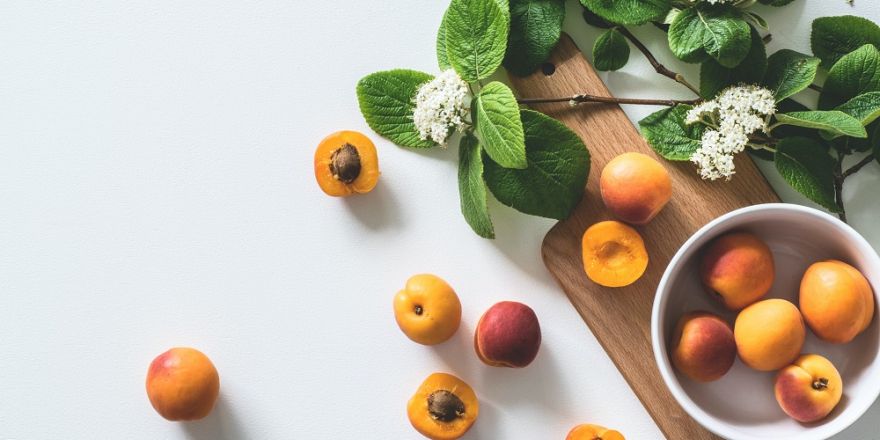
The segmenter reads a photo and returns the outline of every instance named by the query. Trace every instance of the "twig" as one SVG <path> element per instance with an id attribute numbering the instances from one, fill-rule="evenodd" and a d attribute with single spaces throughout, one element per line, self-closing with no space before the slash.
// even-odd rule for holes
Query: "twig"
<path id="1" fill-rule="evenodd" d="M 846 223 L 847 219 L 842 195 L 843 185 L 845 178 L 842 168 L 843 160 L 845 156 L 839 151 L 837 153 L 837 160 L 835 165 L 834 178 L 835 201 L 839 209 L 838 215 L 841 220 Z"/>
<path id="2" fill-rule="evenodd" d="M 821 86 L 815 84 L 811 84 L 807 87 L 809 88 L 816 91 L 820 93 L 824 90 L 823 89 Z"/>
<path id="3" fill-rule="evenodd" d="M 773 35 L 768 33 L 768 34 L 763 37 L 762 40 L 765 45 L 768 44 L 772 41 L 773 37 Z"/>
<path id="4" fill-rule="evenodd" d="M 683 85 L 699 96 L 700 96 L 699 90 L 688 82 L 681 74 L 672 71 L 659 62 L 646 46 L 634 35 L 629 30 L 621 26 L 617 29 L 645 56 L 656 72 L 669 78 Z"/>
<path id="5" fill-rule="evenodd" d="M 577 104 L 590 102 L 597 103 L 629 104 L 638 105 L 671 106 L 675 106 L 679 104 L 693 105 L 699 102 L 699 100 L 683 100 L 659 99 L 616 98 L 586 94 L 581 94 L 568 97 L 550 98 L 528 98 L 518 99 L 518 103 L 523 104 L 537 104 L 567 102 Z"/>
<path id="6" fill-rule="evenodd" d="M 870 154 L 864 158 L 858 163 L 845 171 L 840 175 L 844 179 L 854 174 L 860 170 L 860 169 L 869 164 L 875 160 L 874 154 Z"/>

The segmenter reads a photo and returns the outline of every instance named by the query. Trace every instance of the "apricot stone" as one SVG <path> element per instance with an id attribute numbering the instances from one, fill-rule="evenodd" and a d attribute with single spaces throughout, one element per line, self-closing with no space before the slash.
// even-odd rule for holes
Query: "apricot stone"
<path id="1" fill-rule="evenodd" d="M 691 312 L 682 316 L 674 332 L 671 349 L 673 365 L 684 375 L 697 382 L 709 382 L 719 379 L 727 373 L 734 363 L 737 351 L 733 330 L 728 323 L 718 316 L 707 312 Z"/>
<path id="2" fill-rule="evenodd" d="M 486 364 L 492 366 L 519 368 L 529 365 L 536 358 L 541 342 L 541 332 L 537 316 L 531 308 L 519 302 L 505 301 L 496 304 L 489 308 L 480 319 L 477 325 L 474 342 L 477 355 Z"/>
<path id="3" fill-rule="evenodd" d="M 660 212 L 670 199 L 672 194 L 672 184 L 668 173 L 662 164 L 648 155 L 632 152 L 628 152 L 620 155 L 609 161 L 602 171 L 600 178 L 600 188 L 601 196 L 606 207 L 619 219 L 632 224 L 641 225 L 647 224 Z"/>
<path id="4" fill-rule="evenodd" d="M 843 386 L 840 374 L 829 360 L 821 356 L 813 354 L 807 354 L 800 357 L 791 365 L 780 371 L 775 382 L 775 398 L 784 412 L 797 421 L 806 423 L 813 422 L 823 419 L 834 409 L 841 399 Z"/>
<path id="5" fill-rule="evenodd" d="M 718 237 L 709 245 L 703 256 L 701 267 L 701 278 L 704 285 L 719 298 L 729 310 L 739 310 L 762 298 L 771 289 L 775 275 L 775 266 L 773 257 L 769 248 L 759 237 L 747 232 L 733 232 Z"/>
<path id="6" fill-rule="evenodd" d="M 799 302 L 801 311 L 807 324 L 818 337 L 826 341 L 836 343 L 848 343 L 866 329 L 872 321 L 874 313 L 874 294 L 868 281 L 857 269 L 841 261 L 830 260 L 815 263 L 808 268 L 801 280 Z"/>
<path id="7" fill-rule="evenodd" d="M 211 412 L 219 394 L 219 374 L 209 358 L 201 352 L 192 348 L 173 348 L 157 356 L 150 365 L 146 381 L 146 388 L 149 399 L 155 410 L 163 417 L 172 421 L 191 421 L 203 418 Z"/>
<path id="8" fill-rule="evenodd" d="M 777 370 L 793 362 L 799 355 L 805 339 L 805 327 L 799 310 L 791 303 L 782 299 L 768 299 L 753 304 L 742 310 L 737 317 L 734 327 L 734 335 L 738 353 L 744 363 L 754 369 L 761 371 L 772 371 Z"/>

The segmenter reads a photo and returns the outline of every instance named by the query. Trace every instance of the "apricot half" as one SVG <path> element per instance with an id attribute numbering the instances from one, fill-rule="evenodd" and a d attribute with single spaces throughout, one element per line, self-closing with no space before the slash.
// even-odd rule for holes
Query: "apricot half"
<path id="1" fill-rule="evenodd" d="M 567 435 L 566 440 L 626 440 L 620 432 L 597 425 L 591 424 L 582 424 L 574 427 Z"/>
<path id="2" fill-rule="evenodd" d="M 873 319 L 874 311 L 874 294 L 868 281 L 857 269 L 841 261 L 830 260 L 815 263 L 808 268 L 803 277 L 800 285 L 799 306 L 807 324 L 820 339 L 835 343 L 848 343 L 866 329 Z"/>
<path id="3" fill-rule="evenodd" d="M 712 241 L 703 255 L 701 267 L 701 281 L 729 310 L 739 310 L 762 298 L 771 289 L 775 275 L 775 263 L 770 249 L 759 237 L 747 232 L 733 232 L 721 236 Z"/>
<path id="4" fill-rule="evenodd" d="M 453 440 L 462 437 L 471 427 L 479 415 L 479 406 L 477 398 L 471 387 L 460 379 L 450 374 L 442 373 L 434 373 L 425 379 L 408 403 L 407 410 L 408 417 L 412 425 L 419 433 L 432 440 Z"/>
<path id="5" fill-rule="evenodd" d="M 619 221 L 603 221 L 593 225 L 586 230 L 582 239 L 582 251 L 584 268 L 588 277 L 598 284 L 608 287 L 622 287 L 632 284 L 643 275 L 647 267 L 649 259 L 643 239 L 635 229 Z"/>
<path id="6" fill-rule="evenodd" d="M 437 276 L 429 274 L 419 274 L 408 279 L 405 288 L 399 291 L 394 298 L 393 305 L 396 322 L 405 335 L 415 342 L 425 345 L 434 345 L 444 342 L 453 336 L 459 327 L 462 313 L 461 305 L 458 297 L 450 285 Z"/>
<path id="7" fill-rule="evenodd" d="M 361 133 L 354 131 L 339 131 L 328 136 L 321 141 L 315 153 L 314 160 L 315 175 L 320 188 L 327 194 L 331 196 L 342 197 L 358 193 L 368 193 L 376 186 L 380 174 L 376 149 L 372 141 Z"/>
<path id="8" fill-rule="evenodd" d="M 650 156 L 641 153 L 629 152 L 620 155 L 609 161 L 603 169 L 600 178 L 600 193 L 606 207 L 619 219 L 632 224 L 643 225 L 651 221 L 663 208 L 669 201 L 672 195 L 672 183 L 668 173 L 662 164 Z"/>
<path id="9" fill-rule="evenodd" d="M 201 352 L 192 348 L 173 348 L 157 356 L 150 365 L 146 381 L 146 388 L 149 399 L 155 410 L 163 417 L 172 421 L 191 421 L 203 418 L 211 412 L 219 394 L 219 374 L 210 359 Z"/>

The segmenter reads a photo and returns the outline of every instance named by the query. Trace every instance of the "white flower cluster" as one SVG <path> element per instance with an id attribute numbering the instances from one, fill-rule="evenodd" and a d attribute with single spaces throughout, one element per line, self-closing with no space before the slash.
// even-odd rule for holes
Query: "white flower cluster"
<path id="1" fill-rule="evenodd" d="M 721 178 L 730 179 L 735 172 L 734 155 L 744 150 L 749 142 L 749 135 L 759 130 L 766 131 L 769 118 L 776 112 L 775 99 L 772 91 L 753 85 L 731 87 L 721 92 L 715 99 L 698 105 L 688 112 L 686 119 L 687 124 L 701 123 L 711 128 L 704 132 L 701 142 L 701 147 L 691 157 L 691 161 L 697 165 L 703 179 L 714 180 Z"/>
<path id="2" fill-rule="evenodd" d="M 433 79 L 420 87 L 415 98 L 416 107 L 413 116 L 414 124 L 422 140 L 430 139 L 441 145 L 445 145 L 452 129 L 462 130 L 465 124 L 464 120 L 469 112 L 468 93 L 468 84 L 459 77 L 454 70 L 450 69 L 443 72 Z"/>

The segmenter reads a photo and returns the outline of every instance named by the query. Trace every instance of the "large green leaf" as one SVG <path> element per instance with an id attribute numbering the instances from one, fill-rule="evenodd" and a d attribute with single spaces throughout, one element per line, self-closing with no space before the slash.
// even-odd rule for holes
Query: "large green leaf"
<path id="1" fill-rule="evenodd" d="M 483 179 L 483 165 L 480 146 L 478 140 L 470 134 L 465 134 L 460 141 L 459 150 L 459 161 L 458 180 L 460 196 L 461 211 L 466 221 L 477 234 L 484 238 L 494 238 L 494 228 L 488 211 L 486 185 Z"/>
<path id="2" fill-rule="evenodd" d="M 756 29 L 752 27 L 751 49 L 743 62 L 733 68 L 724 67 L 714 59 L 710 59 L 702 63 L 700 74 L 700 91 L 702 98 L 711 99 L 728 86 L 744 83 L 754 84 L 761 81 L 768 67 L 768 62 L 765 44 Z"/>
<path id="3" fill-rule="evenodd" d="M 836 109 L 849 115 L 860 121 L 863 126 L 869 125 L 880 116 L 880 92 L 870 92 L 861 94 L 843 104 Z"/>
<path id="4" fill-rule="evenodd" d="M 582 199 L 590 166 L 590 156 L 581 139 L 561 122 L 540 113 L 524 109 L 521 114 L 526 137 L 528 168 L 521 170 L 503 168 L 484 155 L 485 179 L 490 190 L 499 201 L 524 213 L 558 219 L 565 219 Z"/>
<path id="5" fill-rule="evenodd" d="M 465 81 L 474 82 L 490 76 L 500 65 L 505 55 L 510 25 L 510 11 L 502 8 L 499 0 L 452 0 L 445 17 L 446 43 L 446 53 L 451 65 Z"/>
<path id="6" fill-rule="evenodd" d="M 778 121 L 783 124 L 816 129 L 830 134 L 836 136 L 846 136 L 858 138 L 866 138 L 867 134 L 864 127 L 859 120 L 841 111 L 807 111 L 776 114 L 775 116 Z"/>
<path id="7" fill-rule="evenodd" d="M 565 0 L 510 0 L 511 21 L 507 52 L 504 60 L 504 64 L 508 71 L 516 75 L 523 76 L 530 74 L 547 59 L 558 42 L 560 38 L 565 11 Z"/>
<path id="8" fill-rule="evenodd" d="M 688 112 L 693 108 L 687 105 L 678 105 L 678 106 L 658 111 L 641 120 L 639 124 L 642 135 L 656 152 L 668 160 L 677 161 L 688 161 L 700 147 L 702 137 L 705 127 L 700 124 L 686 125 L 685 119 Z"/>
<path id="9" fill-rule="evenodd" d="M 474 122 L 477 134 L 485 151 L 493 161 L 506 168 L 522 169 L 527 167 L 525 138 L 519 112 L 519 107 L 512 91 L 504 84 L 496 81 L 490 83 L 480 91 L 473 104 Z"/>
<path id="10" fill-rule="evenodd" d="M 696 6 L 690 7 L 678 13 L 670 25 L 668 37 L 670 49 L 680 59 L 686 62 L 702 62 L 705 58 L 704 54 L 708 54 L 723 66 L 730 68 L 738 66 L 749 53 L 751 46 L 751 32 L 749 24 L 744 20 L 738 9 L 729 4 L 713 5 L 699 2 Z"/>
<path id="11" fill-rule="evenodd" d="M 794 95 L 807 88 L 815 79 L 820 61 L 819 58 L 808 56 L 789 49 L 783 49 L 770 56 L 768 62 L 767 72 L 762 82 L 769 90 L 773 91 L 778 103 Z"/>
<path id="12" fill-rule="evenodd" d="M 420 139 L 419 134 L 413 123 L 414 99 L 420 86 L 433 78 L 431 75 L 413 70 L 398 69 L 373 73 L 361 79 L 358 83 L 356 89 L 360 110 L 371 129 L 400 146 L 416 148 L 426 148 L 435 146 L 435 142 Z"/>
<path id="13" fill-rule="evenodd" d="M 880 47 L 880 26 L 865 18 L 854 16 L 838 16 L 836 17 L 824 17 L 814 20 L 812 26 L 811 43 L 812 51 L 817 57 L 821 58 L 823 67 L 830 69 L 840 58 L 866 44 L 871 44 Z"/>
<path id="14" fill-rule="evenodd" d="M 628 61 L 630 54 L 630 48 L 626 39 L 615 27 L 602 33 L 596 41 L 593 48 L 593 63 L 595 68 L 600 71 L 612 71 L 617 70 L 625 66 Z"/>
<path id="15" fill-rule="evenodd" d="M 613 23 L 624 25 L 635 25 L 647 23 L 651 21 L 662 21 L 672 8 L 670 0 L 580 0 L 584 6 L 600 17 Z"/>
<path id="16" fill-rule="evenodd" d="M 796 137 L 783 139 L 777 146 L 775 165 L 778 171 L 785 181 L 796 190 L 814 202 L 833 212 L 839 211 L 835 201 L 834 192 L 833 159 L 828 153 L 825 147 L 813 139 Z"/>
<path id="17" fill-rule="evenodd" d="M 819 109 L 832 109 L 863 93 L 875 91 L 880 91 L 880 51 L 873 45 L 865 45 L 842 57 L 831 69 L 819 99 Z"/>

